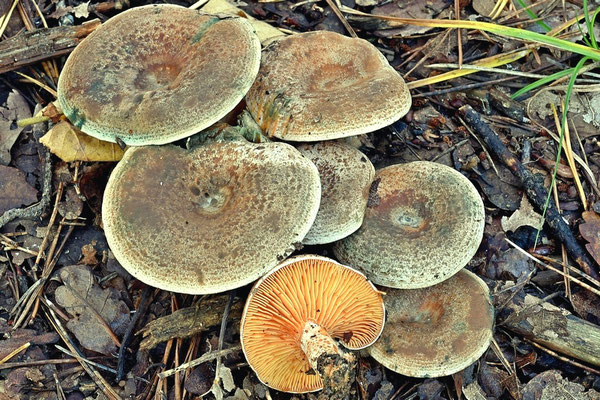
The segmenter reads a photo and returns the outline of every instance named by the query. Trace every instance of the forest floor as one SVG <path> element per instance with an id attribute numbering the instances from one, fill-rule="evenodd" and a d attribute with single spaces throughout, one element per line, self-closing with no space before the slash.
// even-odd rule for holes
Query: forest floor
<path id="1" fill-rule="evenodd" d="M 408 114 L 393 125 L 360 137 L 360 148 L 377 168 L 418 160 L 436 161 L 458 170 L 475 184 L 485 203 L 486 220 L 483 241 L 467 268 L 483 278 L 490 288 L 496 315 L 493 343 L 474 365 L 449 377 L 430 379 L 409 378 L 392 372 L 368 356 L 359 357 L 353 399 L 600 399 L 600 284 L 597 276 L 600 259 L 600 105 L 598 65 L 591 60 L 578 77 L 568 104 L 568 131 L 556 166 L 560 132 L 557 121 L 570 77 L 557 78 L 514 99 L 509 96 L 538 79 L 576 66 L 580 55 L 475 29 L 457 29 L 410 25 L 396 26 L 378 15 L 415 19 L 458 19 L 491 22 L 501 25 L 545 33 L 584 13 L 582 0 L 541 1 L 524 11 L 520 1 L 468 0 L 413 0 L 275 1 L 235 3 L 242 11 L 286 33 L 326 29 L 367 39 L 379 49 L 410 86 L 414 104 Z M 249 286 L 229 294 L 190 296 L 150 288 L 127 273 L 111 254 L 102 228 L 101 207 L 103 190 L 115 162 L 95 161 L 99 149 L 62 137 L 49 144 L 54 156 L 39 140 L 54 122 L 20 128 L 15 124 L 54 102 L 60 69 L 73 46 L 100 23 L 128 8 L 158 2 L 149 0 L 65 0 L 1 0 L 0 9 L 0 98 L 0 379 L 0 400 L 17 399 L 191 399 L 207 393 L 206 398 L 249 399 L 315 398 L 316 394 L 285 394 L 268 388 L 258 381 L 239 348 L 239 321 Z M 588 31 L 584 23 L 566 25 L 559 37 L 583 44 Z M 535 197 L 551 188 L 551 207 L 542 230 L 537 234 L 542 212 Z M 53 32 L 42 47 L 34 40 L 18 42 L 29 31 L 42 30 L 45 24 Z M 298 252 L 333 256 L 330 246 L 308 246 Z M 174 368 L 201 357 L 205 362 L 177 373 Z M 219 385 L 214 387 L 216 358 L 222 358 Z M 500 55 L 513 55 L 508 63 L 485 63 Z M 17 43 L 24 60 L 7 57 Z M 189 7 L 192 0 L 164 1 Z M 223 6 L 224 0 L 209 0 L 213 7 Z M 368 14 L 354 16 L 350 9 Z"/>

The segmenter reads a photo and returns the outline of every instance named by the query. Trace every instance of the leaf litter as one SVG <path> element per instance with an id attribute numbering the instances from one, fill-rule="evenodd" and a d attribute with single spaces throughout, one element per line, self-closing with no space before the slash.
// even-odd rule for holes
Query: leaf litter
<path id="1" fill-rule="evenodd" d="M 0 399 L 52 398 L 62 388 L 68 398 L 104 398 L 97 379 L 82 373 L 77 359 L 63 365 L 50 363 L 67 357 L 52 346 L 57 338 L 49 311 L 42 302 L 28 328 L 11 331 L 10 307 L 36 282 L 44 265 L 55 262 L 57 267 L 44 291 L 70 333 L 71 340 L 85 356 L 113 369 L 118 368 L 116 355 L 144 286 L 126 273 L 110 253 L 101 230 L 101 202 L 104 186 L 113 164 L 121 155 L 119 146 L 91 141 L 51 111 L 54 125 L 43 141 L 64 163 L 53 157 L 54 193 L 59 181 L 66 187 L 56 204 L 33 220 L 18 219 L 4 226 L 0 256 L 0 329 L 6 340 L 0 342 L 0 349 L 19 347 L 10 339 L 28 340 L 30 346 L 9 360 L 19 366 L 0 369 Z M 539 91 L 524 118 L 515 118 L 524 109 L 507 110 L 490 100 L 487 83 L 507 78 L 501 73 L 485 71 L 414 91 L 413 113 L 397 124 L 353 141 L 378 166 L 421 159 L 434 160 L 455 168 L 479 185 L 486 207 L 486 235 L 480 250 L 467 267 L 489 280 L 499 316 L 519 310 L 525 312 L 543 298 L 552 306 L 571 311 L 594 327 L 599 323 L 598 296 L 585 288 L 568 293 L 562 275 L 533 262 L 529 257 L 506 243 L 506 238 L 564 272 L 575 263 L 561 257 L 561 243 L 542 231 L 543 241 L 534 249 L 532 245 L 540 210 L 534 209 L 523 194 L 522 183 L 474 137 L 467 134 L 454 112 L 463 104 L 472 104 L 486 115 L 486 120 L 525 165 L 547 179 L 554 166 L 556 144 L 539 132 L 539 124 L 552 129 L 552 116 L 547 104 L 560 102 L 561 89 Z M 522 399 L 598 398 L 600 378 L 588 365 L 575 365 L 528 343 L 524 335 L 501 326 L 495 333 L 496 345 L 473 367 L 452 378 L 421 380 L 403 377 L 386 370 L 368 357 L 369 366 L 360 366 L 354 396 L 363 399 L 450 399 L 462 393 L 468 400 L 485 398 Z M 213 389 L 211 396 L 225 399 L 290 398 L 261 384 L 247 366 L 240 352 L 232 352 L 220 368 L 220 387 L 213 386 L 214 376 L 191 369 L 174 379 L 157 380 L 157 373 L 215 351 L 218 335 L 218 321 L 178 338 L 176 327 L 151 349 L 139 349 L 141 334 L 125 344 L 125 377 L 119 385 L 111 380 L 114 374 L 99 367 L 98 372 L 125 397 L 150 398 L 156 395 L 177 399 Z M 376 44 L 399 72 L 413 80 L 439 74 L 442 70 L 425 67 L 430 62 L 458 62 L 456 32 L 411 26 L 403 30 L 378 29 L 382 24 L 368 24 L 350 19 L 358 34 Z M 11 195 L 21 207 L 38 200 L 41 152 L 31 129 L 17 130 L 14 121 L 30 116 L 28 103 L 14 90 L 6 89 L 6 102 L 0 108 L 0 161 L 18 184 Z M 271 35 L 322 28 L 345 30 L 326 2 L 241 2 L 234 5 L 221 0 L 212 0 L 207 3 L 224 12 L 251 16 Z M 597 262 L 600 253 L 599 214 L 585 210 L 574 190 L 573 171 L 560 162 L 556 196 L 572 231 L 579 229 L 581 242 Z M 580 92 L 571 109 L 574 148 L 596 178 L 600 175 L 597 96 Z M 362 11 L 416 18 L 454 18 L 452 1 L 417 2 L 358 0 Z M 136 329 L 164 325 L 173 312 L 202 304 L 191 297 L 157 291 Z M 472 31 L 463 31 L 464 58 L 475 59 L 519 47 L 521 43 Z M 61 20 L 95 18 L 94 6 L 105 3 L 73 1 L 68 3 L 52 1 L 42 12 Z M 569 63 L 554 51 L 539 50 L 536 56 L 514 62 L 513 69 L 550 74 Z M 582 11 L 569 1 L 562 10 L 553 2 L 542 2 L 534 11 L 547 13 L 546 23 L 555 24 Z M 472 6 L 482 13 L 499 2 L 460 1 L 461 19 L 477 19 Z M 18 81 L 13 75 L 3 76 L 32 98 L 47 103 L 54 100 L 38 88 Z M 225 330 L 224 350 L 239 344 L 239 317 L 236 313 Z M 531 82 L 518 76 L 497 85 L 506 92 Z M 533 29 L 535 25 L 507 6 L 502 13 Z M 583 177 L 590 204 L 600 204 L 597 190 Z M 15 12 L 7 37 L 25 27 Z M 38 63 L 32 66 L 36 73 L 52 80 L 52 75 Z M 222 308 L 200 309 L 220 321 Z M 523 293 L 537 296 L 525 305 L 518 300 Z M 34 8 L 26 3 L 25 14 L 37 19 Z M 36 255 L 46 237 L 48 242 L 38 263 Z M 46 360 L 44 366 L 26 364 L 32 360 Z M 238 291 L 238 307 L 248 288 Z M 118 13 L 114 1 L 106 16 Z M 575 38 L 580 32 L 573 26 L 570 33 Z M 315 398 L 310 395 L 296 395 L 292 398 Z M 328 247 L 314 250 L 327 255 Z M 540 307 L 540 313 L 551 313 L 549 308 Z M 48 224 L 53 211 L 56 219 Z"/>

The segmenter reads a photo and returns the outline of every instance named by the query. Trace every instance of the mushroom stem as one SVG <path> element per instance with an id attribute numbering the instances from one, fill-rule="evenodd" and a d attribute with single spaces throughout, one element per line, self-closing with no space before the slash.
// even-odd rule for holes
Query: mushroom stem
<path id="1" fill-rule="evenodd" d="M 268 137 L 264 135 L 260 127 L 247 110 L 243 110 L 238 119 L 238 124 L 244 128 L 243 135 L 249 142 L 259 143 L 272 142 Z"/>
<path id="2" fill-rule="evenodd" d="M 344 399 L 348 397 L 350 388 L 355 376 L 355 371 L 356 357 L 352 353 L 341 348 L 338 345 L 331 337 L 324 328 L 312 321 L 308 321 L 305 325 L 301 338 L 301 347 L 307 357 L 309 363 L 315 372 L 319 374 L 323 380 L 323 391 L 319 397 L 330 399 Z"/>

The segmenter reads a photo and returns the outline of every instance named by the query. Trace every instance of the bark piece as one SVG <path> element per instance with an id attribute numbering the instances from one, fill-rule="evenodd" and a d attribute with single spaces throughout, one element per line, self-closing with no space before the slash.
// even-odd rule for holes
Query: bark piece
<path id="1" fill-rule="evenodd" d="M 45 60 L 70 53 L 78 44 L 101 24 L 97 18 L 77 26 L 64 26 L 40 29 L 22 34 L 1 42 L 0 43 L 0 74 Z"/>
<path id="2" fill-rule="evenodd" d="M 514 311 L 502 324 L 512 331 L 555 351 L 596 366 L 600 366 L 600 327 L 574 316 L 567 311 L 559 308 L 528 294 L 522 302 L 518 301 L 507 306 Z"/>
<path id="3" fill-rule="evenodd" d="M 228 300 L 228 295 L 219 295 L 203 301 L 196 306 L 181 309 L 169 315 L 162 317 L 150 322 L 139 331 L 144 338 L 139 346 L 141 350 L 153 348 L 160 343 L 176 337 L 182 338 L 189 337 L 206 330 L 221 323 L 222 315 L 223 311 Z M 238 301 L 232 305 L 230 313 L 230 318 L 234 320 L 240 320 L 243 306 L 242 302 Z"/>

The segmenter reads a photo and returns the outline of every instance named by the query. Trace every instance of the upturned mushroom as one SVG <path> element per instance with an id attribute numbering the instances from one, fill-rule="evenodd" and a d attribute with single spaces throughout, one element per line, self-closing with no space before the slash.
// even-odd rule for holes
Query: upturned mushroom
<path id="1" fill-rule="evenodd" d="M 334 32 L 317 31 L 289 36 L 273 43 L 264 49 L 257 78 L 246 97 L 247 106 L 256 121 L 268 136 L 290 141 L 318 141 L 350 136 L 371 132 L 395 122 L 407 113 L 411 105 L 410 93 L 404 81 L 378 50 L 366 40 L 355 38 L 348 38 Z"/>
<path id="2" fill-rule="evenodd" d="M 483 236 L 485 214 L 482 199 L 473 184 L 457 171 L 444 165 L 431 162 L 413 162 L 389 166 L 377 171 L 371 189 L 363 224 L 355 233 L 337 242 L 334 247 L 334 253 L 339 260 L 360 269 L 375 283 L 387 287 L 407 289 L 426 287 L 444 281 L 464 267 L 476 252 Z"/>
<path id="3" fill-rule="evenodd" d="M 242 348 L 250 365 L 263 383 L 278 390 L 295 393 L 303 393 L 322 389 L 324 385 L 327 391 L 323 394 L 329 398 L 343 397 L 352 381 L 352 372 L 355 358 L 352 354 L 340 349 L 336 342 L 340 341 L 344 347 L 355 350 L 368 346 L 378 338 L 383 327 L 385 311 L 381 295 L 361 273 L 327 258 L 313 255 L 306 255 L 288 259 L 257 282 L 251 291 L 242 316 L 241 329 Z"/>
<path id="4" fill-rule="evenodd" d="M 82 131 L 101 140 L 120 141 L 128 145 L 164 144 L 189 136 L 211 125 L 232 110 L 242 99 L 257 75 L 260 59 L 260 44 L 250 23 L 242 18 L 221 18 L 178 6 L 164 4 L 132 8 L 110 19 L 81 42 L 67 59 L 58 83 L 58 101 L 66 117 Z"/>
<path id="5" fill-rule="evenodd" d="M 145 283 L 165 290 L 194 294 L 216 293 L 243 286 L 259 278 L 293 252 L 307 233 L 317 213 L 320 199 L 320 184 L 317 168 L 293 147 L 284 143 L 267 143 L 257 144 L 237 140 L 224 142 L 209 142 L 189 151 L 175 146 L 151 146 L 130 148 L 113 171 L 106 186 L 102 208 L 103 223 L 108 243 L 116 258 L 128 272 Z"/>
<path id="6" fill-rule="evenodd" d="M 329 141 L 325 142 L 300 144 L 297 149 L 315 164 L 319 172 L 322 190 L 320 207 L 316 218 L 310 230 L 303 240 L 303 244 L 321 244 L 330 243 L 341 239 L 349 235 L 358 229 L 362 223 L 367 203 L 370 187 L 375 173 L 375 169 L 367 157 L 360 151 L 343 143 L 336 141 Z"/>
<path id="7" fill-rule="evenodd" d="M 466 368 L 478 359 L 487 349 L 492 338 L 494 318 L 494 313 L 487 285 L 478 277 L 464 268 L 446 281 L 427 288 L 405 290 L 385 288 L 386 295 L 384 299 L 388 316 L 384 330 L 378 341 L 368 349 L 370 355 L 387 368 L 404 375 L 415 377 L 436 377 L 450 375 Z"/>

